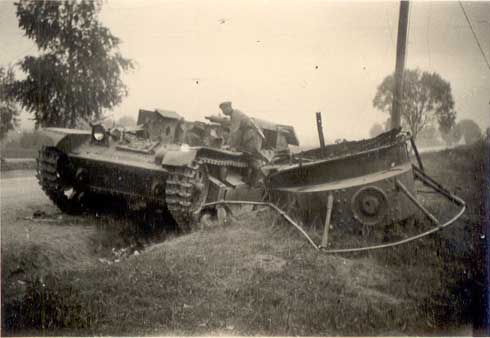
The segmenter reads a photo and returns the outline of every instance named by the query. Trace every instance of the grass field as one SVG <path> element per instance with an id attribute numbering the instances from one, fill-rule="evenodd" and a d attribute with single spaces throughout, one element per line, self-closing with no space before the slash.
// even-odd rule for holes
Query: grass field
<path id="1" fill-rule="evenodd" d="M 79 269 L 46 271 L 34 263 L 22 295 L 2 300 L 2 330 L 4 335 L 289 335 L 424 335 L 465 334 L 478 314 L 483 270 L 481 230 L 483 172 L 482 159 L 485 152 L 483 144 L 422 155 L 428 173 L 466 200 L 469 208 L 459 221 L 448 229 L 404 246 L 359 254 L 327 255 L 314 251 L 303 238 L 287 224 L 278 222 L 268 210 L 242 216 L 227 225 L 172 238 L 116 264 L 93 264 Z M 20 248 L 14 252 L 2 253 L 2 267 L 4 271 L 22 255 L 23 260 L 35 262 L 38 252 Z M 420 194 L 430 208 L 447 217 L 451 210 L 449 204 L 431 194 Z M 2 295 L 9 294 L 8 283 L 2 276 Z M 427 222 L 420 215 L 418 223 Z"/>

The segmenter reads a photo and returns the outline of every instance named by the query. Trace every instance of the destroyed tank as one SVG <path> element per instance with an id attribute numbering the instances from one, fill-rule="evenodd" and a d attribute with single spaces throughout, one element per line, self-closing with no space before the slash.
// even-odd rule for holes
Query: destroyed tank
<path id="1" fill-rule="evenodd" d="M 321 244 L 316 247 L 330 253 L 352 252 L 383 248 L 399 245 L 426 236 L 451 224 L 461 216 L 465 209 L 465 202 L 445 188 L 426 173 L 415 143 L 410 134 L 398 128 L 381 134 L 374 138 L 357 141 L 343 141 L 336 144 L 327 145 L 294 154 L 289 164 L 267 167 L 266 185 L 272 200 L 277 204 L 282 203 L 282 207 L 295 213 L 294 217 L 308 224 L 322 223 L 324 229 Z M 377 231 L 385 232 L 387 226 L 413 219 L 417 210 L 426 216 L 434 226 L 426 231 L 395 242 L 389 242 L 361 247 L 343 248 L 331 242 L 330 229 L 337 229 L 336 234 L 343 233 L 354 235 L 360 232 L 365 237 L 366 233 Z M 416 180 L 453 203 L 459 210 L 448 220 L 440 220 L 427 209 L 417 198 Z"/>
<path id="2" fill-rule="evenodd" d="M 131 207 L 148 207 L 168 210 L 182 231 L 190 231 L 199 216 L 204 204 L 219 200 L 259 200 L 264 192 L 261 175 L 249 165 L 252 159 L 250 154 L 228 149 L 223 145 L 227 132 L 227 120 L 219 117 L 208 117 L 209 123 L 197 121 L 188 122 L 175 111 L 157 110 L 140 110 L 136 128 L 104 128 L 101 123 L 93 123 L 90 130 L 81 130 L 58 128 L 45 128 L 42 132 L 51 138 L 53 144 L 42 146 L 37 161 L 37 178 L 44 192 L 64 213 L 75 213 L 83 210 L 94 194 L 109 199 L 113 196 L 123 197 Z M 294 130 L 291 126 L 254 120 L 264 138 L 261 163 L 268 164 L 283 160 L 290 156 L 289 145 L 299 145 Z"/>
<path id="3" fill-rule="evenodd" d="M 412 165 L 407 147 L 408 136 L 397 128 L 372 139 L 357 141 L 346 141 L 317 148 L 295 154 L 291 165 L 283 166 L 271 171 L 268 176 L 268 187 L 278 195 L 291 196 L 302 210 L 322 210 L 323 214 L 321 218 L 325 219 L 329 195 L 333 203 L 331 220 L 337 226 L 343 228 L 350 226 L 379 226 L 403 220 L 411 216 L 416 209 L 407 196 L 398 186 L 402 184 L 408 192 L 415 196 L 415 187 Z M 305 216 L 310 222 L 314 221 L 313 217 L 321 215 L 317 213 Z"/>

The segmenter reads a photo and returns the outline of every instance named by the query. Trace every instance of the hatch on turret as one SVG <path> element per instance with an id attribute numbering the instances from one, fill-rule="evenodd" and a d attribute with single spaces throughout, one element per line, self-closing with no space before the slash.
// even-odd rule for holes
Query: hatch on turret
<path id="1" fill-rule="evenodd" d="M 147 134 L 147 137 L 154 141 L 159 141 L 166 144 L 169 143 L 174 143 L 180 136 L 180 129 L 179 127 L 184 119 L 181 115 L 173 111 L 160 109 L 156 109 L 153 111 L 141 109 L 140 108 L 137 122 L 138 126 L 142 126 Z"/>
<path id="2" fill-rule="evenodd" d="M 253 119 L 259 128 L 260 127 L 265 137 L 263 145 L 263 149 L 287 149 L 289 145 L 299 146 L 299 142 L 297 137 L 295 133 L 294 127 L 287 125 L 279 124 L 260 119 L 254 118 Z"/>

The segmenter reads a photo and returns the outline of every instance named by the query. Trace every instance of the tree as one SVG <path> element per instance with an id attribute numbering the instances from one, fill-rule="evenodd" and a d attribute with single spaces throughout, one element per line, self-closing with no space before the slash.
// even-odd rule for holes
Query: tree
<path id="1" fill-rule="evenodd" d="M 49 1 L 21 0 L 15 3 L 19 27 L 24 31 L 26 36 L 34 40 L 40 52 L 39 57 L 27 56 L 19 63 L 20 67 L 26 74 L 27 78 L 15 82 L 9 94 L 17 100 L 28 111 L 34 114 L 36 126 L 52 126 L 75 127 L 80 119 L 99 119 L 105 109 L 110 109 L 119 104 L 127 94 L 127 89 L 121 79 L 121 73 L 133 68 L 132 61 L 123 57 L 118 51 L 120 40 L 98 21 L 98 17 L 101 7 L 101 2 L 88 0 L 76 1 Z"/>
<path id="2" fill-rule="evenodd" d="M 374 123 L 369 132 L 370 137 L 375 137 L 384 132 L 384 129 L 382 125 L 378 123 Z"/>
<path id="3" fill-rule="evenodd" d="M 454 110 L 454 101 L 452 96 L 450 83 L 446 81 L 437 73 L 421 72 L 417 69 L 415 70 L 405 70 L 403 81 L 403 98 L 401 104 L 401 118 L 403 127 L 408 129 L 415 138 L 424 127 L 436 121 L 439 125 L 440 132 L 448 131 L 454 126 L 456 114 Z M 388 75 L 377 88 L 377 92 L 373 101 L 373 106 L 378 109 L 387 113 L 391 113 L 393 99 L 394 75 Z"/>
<path id="4" fill-rule="evenodd" d="M 122 116 L 119 120 L 117 120 L 116 124 L 125 127 L 132 127 L 136 126 L 136 121 L 133 117 L 125 115 L 126 116 Z"/>
<path id="5" fill-rule="evenodd" d="M 451 146 L 458 143 L 460 140 L 462 136 L 461 131 L 457 126 L 455 126 L 449 130 L 450 131 L 446 133 L 442 133 L 441 131 L 441 136 L 448 146 Z"/>
<path id="6" fill-rule="evenodd" d="M 19 123 L 18 114 L 19 116 L 19 111 L 18 107 L 12 99 L 7 95 L 9 88 L 15 80 L 14 72 L 12 67 L 0 67 L 0 141 L 6 136 L 7 132 L 18 127 Z"/>
<path id="7" fill-rule="evenodd" d="M 460 132 L 460 133 L 464 139 L 466 144 L 472 144 L 476 142 L 482 138 L 482 132 L 480 128 L 477 123 L 470 119 L 464 119 L 459 122 L 456 127 Z"/>
<path id="8" fill-rule="evenodd" d="M 440 142 L 438 139 L 439 134 L 436 128 L 432 124 L 426 126 L 419 132 L 417 140 L 420 147 L 421 146 L 432 146 L 440 144 Z"/>
<path id="9" fill-rule="evenodd" d="M 391 116 L 389 116 L 385 122 L 383 124 L 384 131 L 389 131 L 391 128 Z"/>

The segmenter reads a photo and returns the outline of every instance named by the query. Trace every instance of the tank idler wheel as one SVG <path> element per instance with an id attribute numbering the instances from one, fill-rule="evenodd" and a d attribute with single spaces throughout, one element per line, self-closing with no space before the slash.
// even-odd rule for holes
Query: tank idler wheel
<path id="1" fill-rule="evenodd" d="M 231 218 L 232 214 L 231 210 L 225 206 L 218 206 L 212 209 L 203 210 L 200 214 L 199 221 L 200 226 L 206 229 L 209 229 L 228 225 Z"/>

